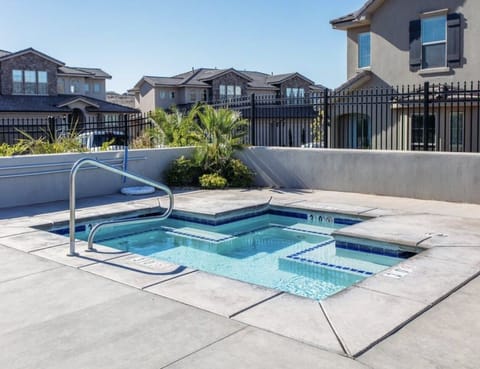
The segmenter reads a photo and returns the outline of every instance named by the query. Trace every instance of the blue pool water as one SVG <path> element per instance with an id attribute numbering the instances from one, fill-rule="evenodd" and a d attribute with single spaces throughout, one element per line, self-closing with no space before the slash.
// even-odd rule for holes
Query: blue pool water
<path id="1" fill-rule="evenodd" d="M 223 276 L 315 299 L 322 299 L 339 291 L 367 277 L 396 264 L 411 255 L 391 246 L 374 246 L 342 241 L 337 243 L 330 235 L 334 230 L 359 221 L 345 219 L 341 221 L 328 216 L 323 217 L 278 211 L 229 222 L 220 222 L 216 225 L 190 217 L 170 218 L 160 222 L 141 225 L 112 227 L 106 228 L 97 233 L 95 242 L 121 250 L 166 261 Z M 88 235 L 87 231 L 77 232 L 77 238 L 86 240 Z"/>

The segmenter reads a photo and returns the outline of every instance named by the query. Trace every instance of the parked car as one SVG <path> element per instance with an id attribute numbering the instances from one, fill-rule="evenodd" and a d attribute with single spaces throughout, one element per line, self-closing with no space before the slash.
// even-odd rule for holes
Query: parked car
<path id="1" fill-rule="evenodd" d="M 116 131 L 108 131 L 98 130 L 96 131 L 88 132 L 80 134 L 79 136 L 82 146 L 92 151 L 98 151 L 102 149 L 113 150 L 121 150 L 125 148 L 126 142 L 126 137 L 124 132 Z"/>

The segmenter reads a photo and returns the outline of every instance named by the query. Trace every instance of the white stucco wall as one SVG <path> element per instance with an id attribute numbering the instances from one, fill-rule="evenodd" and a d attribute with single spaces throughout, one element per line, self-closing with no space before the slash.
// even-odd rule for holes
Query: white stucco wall
<path id="1" fill-rule="evenodd" d="M 237 154 L 256 174 L 256 182 L 258 186 L 316 189 L 374 194 L 459 202 L 480 203 L 480 154 L 415 152 L 313 149 L 260 147 L 251 147 Z"/>
<path id="2" fill-rule="evenodd" d="M 56 155 L 35 155 L 0 158 L 0 208 L 11 207 L 69 199 L 69 173 L 72 166 L 79 158 L 88 157 L 122 168 L 123 151 L 110 151 L 108 152 L 60 154 Z M 143 150 L 129 150 L 128 171 L 158 181 L 163 181 L 162 173 L 173 160 L 182 155 L 188 156 L 192 152 L 192 148 L 164 148 L 166 149 Z M 123 184 L 121 176 L 99 169 L 87 169 L 77 172 L 77 198 L 106 195 L 119 192 L 120 187 L 142 185 L 137 182 L 129 180 Z"/>
<path id="3" fill-rule="evenodd" d="M 480 154 L 413 152 L 285 148 L 273 147 L 250 147 L 237 154 L 256 174 L 256 184 L 260 186 L 327 190 L 364 193 L 480 204 Z M 86 156 L 112 164 L 122 165 L 123 151 L 111 152 L 25 156 L 0 158 L 0 208 L 64 200 L 69 198 L 69 171 L 75 161 Z M 157 181 L 163 181 L 162 173 L 173 160 L 181 155 L 190 156 L 193 148 L 167 148 L 151 150 L 129 150 L 128 170 Z M 117 193 L 124 185 L 139 185 L 131 180 L 123 184 L 120 176 L 98 169 L 84 169 L 77 174 L 77 198 Z"/>

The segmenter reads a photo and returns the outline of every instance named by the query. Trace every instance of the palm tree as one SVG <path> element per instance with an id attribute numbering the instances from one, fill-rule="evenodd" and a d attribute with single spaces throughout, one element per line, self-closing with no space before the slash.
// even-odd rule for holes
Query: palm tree
<path id="1" fill-rule="evenodd" d="M 220 109 L 216 110 L 211 106 L 205 105 L 198 109 L 194 136 L 198 139 L 195 154 L 195 160 L 201 165 L 205 172 L 218 173 L 222 170 L 231 158 L 235 150 L 243 148 L 242 139 L 247 133 L 248 120 L 242 119 L 238 112 L 227 109 Z"/>
<path id="2" fill-rule="evenodd" d="M 176 107 L 172 107 L 169 113 L 162 109 L 158 109 L 150 115 L 154 122 L 153 127 L 149 130 L 148 134 L 150 137 L 151 141 L 159 141 L 160 144 L 171 146 L 190 146 L 199 140 L 195 136 L 195 121 L 199 107 L 195 106 L 186 114 L 180 111 Z"/>

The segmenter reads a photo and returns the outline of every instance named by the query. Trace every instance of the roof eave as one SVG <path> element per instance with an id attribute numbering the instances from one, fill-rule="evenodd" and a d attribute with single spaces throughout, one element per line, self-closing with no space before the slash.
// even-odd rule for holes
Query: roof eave
<path id="1" fill-rule="evenodd" d="M 333 28 L 339 30 L 348 30 L 354 28 L 360 27 L 367 26 L 371 24 L 370 18 L 365 16 L 360 17 L 362 18 L 356 18 L 345 20 L 337 21 L 339 22 L 333 21 L 329 22 L 331 23 Z"/>

